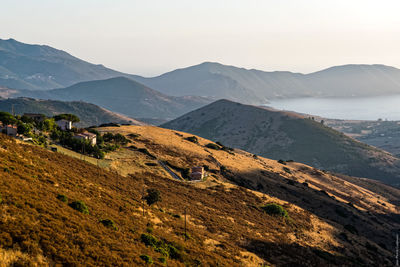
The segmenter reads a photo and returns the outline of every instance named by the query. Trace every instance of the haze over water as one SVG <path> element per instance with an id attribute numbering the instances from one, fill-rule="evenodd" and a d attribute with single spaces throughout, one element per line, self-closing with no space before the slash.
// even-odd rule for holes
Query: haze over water
<path id="1" fill-rule="evenodd" d="M 341 98 L 302 98 L 282 100 L 275 100 L 267 105 L 276 109 L 292 111 L 303 113 L 334 119 L 359 120 L 376 120 L 380 118 L 390 120 L 400 120 L 400 95 L 393 95 L 391 96 L 367 97 Z"/>

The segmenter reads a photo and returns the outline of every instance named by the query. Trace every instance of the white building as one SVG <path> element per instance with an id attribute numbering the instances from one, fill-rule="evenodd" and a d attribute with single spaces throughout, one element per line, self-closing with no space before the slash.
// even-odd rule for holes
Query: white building
<path id="1" fill-rule="evenodd" d="M 81 133 L 74 136 L 74 138 L 84 140 L 89 140 L 92 146 L 96 145 L 97 141 L 97 137 L 96 134 L 91 133 L 87 132 L 83 132 L 85 133 Z"/>
<path id="2" fill-rule="evenodd" d="M 3 133 L 10 136 L 16 137 L 17 135 L 17 126 L 11 125 L 5 125 L 1 124 L 1 121 L 0 124 L 0 133 Z"/>
<path id="3" fill-rule="evenodd" d="M 60 129 L 64 131 L 69 130 L 73 129 L 72 128 L 72 121 L 67 120 L 63 119 L 62 119 L 60 120 L 59 120 L 55 122 Z"/>

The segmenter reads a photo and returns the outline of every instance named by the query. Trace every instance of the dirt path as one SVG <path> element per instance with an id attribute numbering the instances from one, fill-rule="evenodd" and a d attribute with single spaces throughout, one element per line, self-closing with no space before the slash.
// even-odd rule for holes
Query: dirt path
<path id="1" fill-rule="evenodd" d="M 157 162 L 161 165 L 159 166 L 163 167 L 172 177 L 173 178 L 178 180 L 182 180 L 182 178 L 181 178 L 168 167 L 164 162 L 160 161 Z"/>

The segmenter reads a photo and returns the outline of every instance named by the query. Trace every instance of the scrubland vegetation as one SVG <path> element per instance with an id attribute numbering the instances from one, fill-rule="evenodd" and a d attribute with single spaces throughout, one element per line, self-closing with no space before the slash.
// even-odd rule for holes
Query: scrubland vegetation
<path id="1" fill-rule="evenodd" d="M 52 264 L 100 266 L 111 265 L 142 265 L 146 264 L 176 266 L 224 266 L 293 265 L 301 262 L 305 266 L 348 265 L 359 266 L 372 264 L 376 262 L 387 264 L 390 259 L 389 245 L 381 244 L 379 237 L 390 222 L 390 210 L 395 213 L 388 193 L 378 193 L 386 215 L 379 216 L 368 192 L 369 184 L 364 185 L 363 203 L 359 202 L 357 185 L 352 180 L 346 181 L 338 177 L 296 163 L 288 162 L 284 166 L 291 170 L 290 174 L 282 169 L 282 164 L 236 150 L 231 154 L 221 150 L 208 149 L 204 146 L 210 142 L 201 138 L 195 143 L 190 142 L 170 131 L 151 127 L 101 129 L 105 132 L 119 133 L 131 139 L 131 145 L 138 148 L 110 152 L 116 159 L 114 163 L 123 168 L 123 161 L 116 158 L 121 153 L 135 157 L 135 162 L 127 160 L 131 167 L 131 173 L 124 176 L 98 168 L 91 164 L 56 153 L 51 153 L 39 147 L 26 144 L 18 144 L 11 138 L 0 135 L 0 193 L 3 200 L 0 204 L 0 256 L 4 259 L 10 255 L 22 255 L 11 259 L 10 264 Z M 155 166 L 133 165 L 155 159 L 169 162 L 179 168 L 187 168 L 193 165 L 206 165 L 212 175 L 207 181 L 193 185 L 171 179 Z M 351 188 L 354 195 L 351 199 L 339 194 L 330 184 L 336 181 L 349 184 L 339 192 L 347 192 L 345 188 Z M 374 237 L 364 235 L 365 230 L 374 228 L 378 234 Z M 338 198 L 346 198 L 347 203 L 336 200 L 329 196 L 334 195 Z M 305 176 L 309 187 L 302 185 Z M 148 153 L 139 152 L 139 148 L 145 149 Z M 241 166 L 253 169 L 246 172 Z M 333 211 L 340 208 L 340 215 Z M 372 215 L 379 223 L 373 222 Z M 355 205 L 349 206 L 350 201 Z"/>

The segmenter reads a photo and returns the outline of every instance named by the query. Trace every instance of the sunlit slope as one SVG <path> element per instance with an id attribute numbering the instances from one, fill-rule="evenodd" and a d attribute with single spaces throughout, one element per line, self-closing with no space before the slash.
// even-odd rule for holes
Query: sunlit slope
<path id="1" fill-rule="evenodd" d="M 211 142 L 198 136 L 198 144 L 184 139 L 192 134 L 147 126 L 125 126 L 98 129 L 102 131 L 126 134 L 132 141 L 124 148 L 108 155 L 111 171 L 98 168 L 94 165 L 34 146 L 15 143 L 12 139 L 0 135 L 0 192 L 2 196 L 0 223 L 0 243 L 4 259 L 9 256 L 23 264 L 41 262 L 51 265 L 55 263 L 74 265 L 144 265 L 141 255 L 151 256 L 155 265 L 162 265 L 158 258 L 165 257 L 170 266 L 198 265 L 205 266 L 256 266 L 263 263 L 273 266 L 291 265 L 301 263 L 305 266 L 347 265 L 351 266 L 385 264 L 392 260 L 391 230 L 399 226 L 394 217 L 398 214 L 392 200 L 400 197 L 397 189 L 391 190 L 378 183 L 374 185 L 378 190 L 361 185 L 358 179 L 350 178 L 346 181 L 330 173 L 324 173 L 310 167 L 296 163 L 283 164 L 238 150 L 220 151 L 204 147 Z M 168 161 L 179 176 L 179 170 L 196 165 L 208 165 L 210 175 L 205 182 L 191 183 L 175 180 L 155 163 L 159 161 Z M 177 254 L 163 255 L 157 244 L 154 248 L 143 244 L 142 234 L 150 234 L 160 240 L 177 248 Z M 145 214 L 143 218 L 141 198 L 143 188 L 159 189 L 162 201 L 151 207 L 145 204 Z M 288 219 L 267 215 L 260 207 L 268 203 L 280 203 L 288 212 Z M 88 206 L 89 214 L 80 213 L 69 206 L 74 200 L 81 200 Z M 99 222 L 105 219 L 112 220 L 117 228 L 107 227 Z M 186 207 L 188 241 L 184 237 L 184 213 Z M 68 197 L 68 204 L 56 199 L 60 193 Z"/>
<path id="2" fill-rule="evenodd" d="M 274 159 L 293 160 L 319 168 L 355 176 L 371 178 L 391 184 L 398 185 L 400 180 L 400 160 L 388 153 L 357 141 L 320 123 L 311 119 L 306 119 L 296 114 L 270 110 L 260 107 L 245 105 L 225 100 L 221 100 L 204 107 L 186 114 L 174 120 L 162 125 L 162 127 L 189 132 L 215 141 L 219 141 L 226 145 L 235 147 L 263 156 Z"/>

